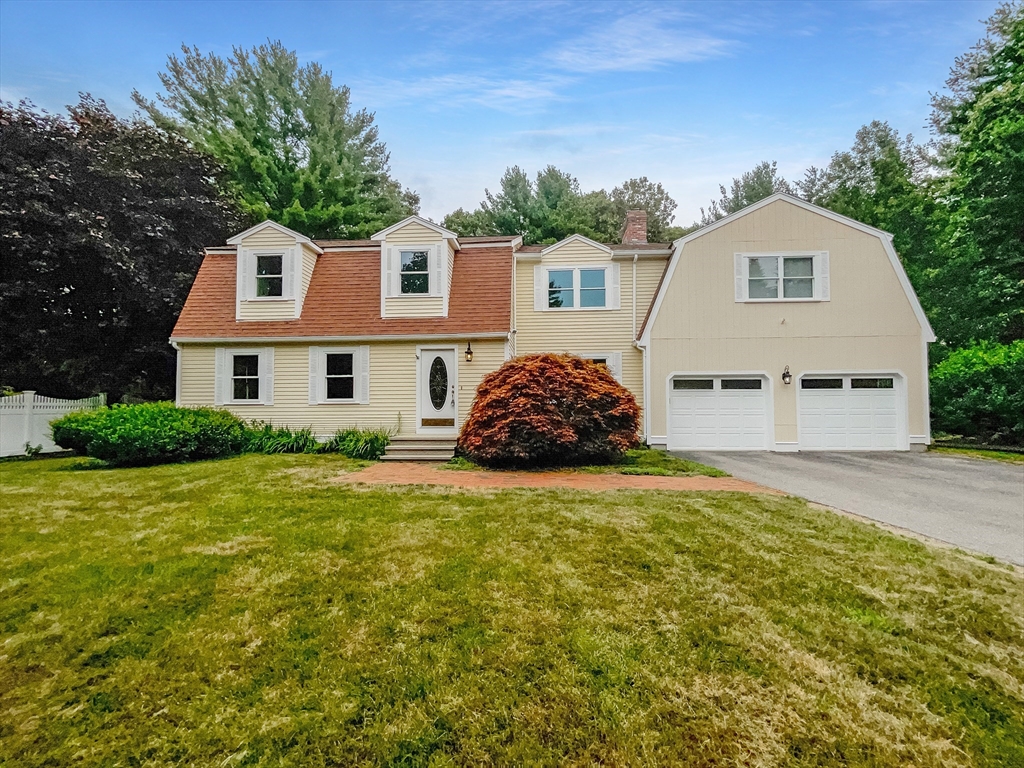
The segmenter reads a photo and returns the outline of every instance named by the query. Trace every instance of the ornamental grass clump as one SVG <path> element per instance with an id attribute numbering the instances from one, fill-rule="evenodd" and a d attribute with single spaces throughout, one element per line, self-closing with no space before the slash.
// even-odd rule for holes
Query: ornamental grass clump
<path id="1" fill-rule="evenodd" d="M 538 354 L 516 358 L 484 377 L 459 438 L 459 451 L 476 463 L 493 468 L 522 468 L 570 466 L 617 462 L 626 450 L 636 447 L 640 412 L 633 395 L 615 380 L 606 367 L 571 355 Z"/>

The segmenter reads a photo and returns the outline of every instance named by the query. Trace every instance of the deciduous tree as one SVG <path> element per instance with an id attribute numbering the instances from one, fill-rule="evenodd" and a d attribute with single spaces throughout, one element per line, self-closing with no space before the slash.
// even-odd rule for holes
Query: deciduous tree
<path id="1" fill-rule="evenodd" d="M 101 102 L 84 95 L 67 117 L 46 114 L 25 103 L 0 105 L 0 336 L 0 383 L 60 397 L 80 397 L 103 391 L 118 399 L 123 393 L 164 398 L 174 395 L 174 354 L 167 340 L 200 263 L 204 244 L 221 243 L 244 225 L 235 207 L 220 197 L 216 181 L 222 169 L 210 158 L 194 150 L 183 140 L 140 120 L 119 120 Z"/>

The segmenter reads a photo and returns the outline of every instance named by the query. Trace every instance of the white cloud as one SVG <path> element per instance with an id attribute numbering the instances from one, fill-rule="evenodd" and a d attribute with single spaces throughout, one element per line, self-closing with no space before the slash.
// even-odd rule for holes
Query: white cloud
<path id="1" fill-rule="evenodd" d="M 352 89 L 363 103 L 382 105 L 435 101 L 438 108 L 455 105 L 478 105 L 501 111 L 522 113 L 562 98 L 559 91 L 570 81 L 564 78 L 543 76 L 535 79 L 518 79 L 491 77 L 468 74 L 453 73 L 409 80 L 378 79 L 352 83 Z"/>
<path id="2" fill-rule="evenodd" d="M 562 68 L 574 72 L 639 71 L 654 69 L 665 64 L 700 61 L 725 55 L 733 45 L 732 41 L 695 31 L 677 28 L 682 17 L 660 13 L 645 12 L 619 18 L 566 44 L 552 55 L 553 63 Z"/>

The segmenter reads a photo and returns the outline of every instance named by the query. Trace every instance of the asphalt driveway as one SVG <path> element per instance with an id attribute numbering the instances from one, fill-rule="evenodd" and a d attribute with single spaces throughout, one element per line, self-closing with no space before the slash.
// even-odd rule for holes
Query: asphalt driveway
<path id="1" fill-rule="evenodd" d="M 674 452 L 678 455 L 726 470 L 736 477 L 778 489 L 800 497 L 938 539 L 969 550 L 989 554 L 1006 561 L 1024 565 L 1024 465 L 961 457 L 937 453 L 864 453 Z"/>

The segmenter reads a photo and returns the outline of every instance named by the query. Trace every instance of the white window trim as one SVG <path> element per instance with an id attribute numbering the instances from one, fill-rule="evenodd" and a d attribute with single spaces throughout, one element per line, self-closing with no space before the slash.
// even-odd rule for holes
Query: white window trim
<path id="1" fill-rule="evenodd" d="M 445 281 L 443 275 L 444 260 L 441 256 L 438 244 L 403 244 L 399 245 L 386 245 L 386 251 L 387 255 L 383 278 L 385 299 L 410 299 L 439 298 L 443 297 Z M 401 293 L 401 251 L 428 251 L 428 293 Z"/>
<path id="2" fill-rule="evenodd" d="M 310 346 L 309 351 L 309 405 L 318 405 L 369 404 L 369 345 L 344 347 L 322 347 Z M 326 358 L 328 354 L 353 354 L 353 399 L 328 399 L 326 395 Z"/>
<path id="3" fill-rule="evenodd" d="M 620 310 L 620 265 L 616 263 L 604 264 L 537 265 L 535 271 L 535 310 L 547 312 L 601 311 Z M 581 286 L 580 270 L 603 270 L 605 274 L 605 306 L 585 307 L 580 306 Z M 552 271 L 573 271 L 573 307 L 549 307 L 549 290 L 550 281 L 547 274 Z"/>
<path id="4" fill-rule="evenodd" d="M 806 251 L 735 253 L 736 302 L 745 303 L 804 303 L 828 301 L 830 297 L 829 276 L 829 251 Z M 773 298 L 750 298 L 749 293 L 749 265 L 752 258 L 774 258 L 778 260 L 779 274 L 778 279 L 780 296 Z M 813 258 L 812 276 L 813 280 L 813 297 L 787 298 L 781 295 L 784 289 L 783 259 L 788 258 L 802 258 Z"/>
<path id="5" fill-rule="evenodd" d="M 252 405 L 273 405 L 274 375 L 274 347 L 259 348 L 247 347 L 239 348 L 215 348 L 215 405 L 247 406 Z M 236 400 L 233 396 L 233 355 L 257 355 L 260 399 L 255 400 Z"/>
<path id="6" fill-rule="evenodd" d="M 237 256 L 236 306 L 236 319 L 240 319 L 240 307 L 242 303 L 255 303 L 295 301 L 297 296 L 297 284 L 301 277 L 301 246 L 281 248 L 239 249 Z M 258 256 L 278 256 L 282 256 L 282 296 L 256 297 L 256 265 Z"/>
<path id="7" fill-rule="evenodd" d="M 622 383 L 622 352 L 579 352 L 577 353 L 570 353 L 587 360 L 598 358 L 603 358 L 607 360 L 607 366 L 610 372 L 617 382 Z"/>

